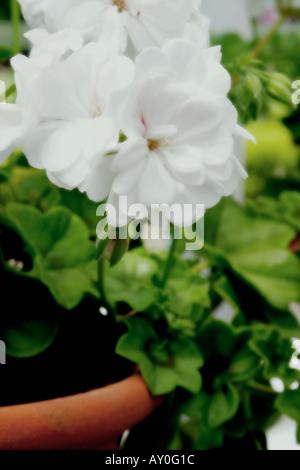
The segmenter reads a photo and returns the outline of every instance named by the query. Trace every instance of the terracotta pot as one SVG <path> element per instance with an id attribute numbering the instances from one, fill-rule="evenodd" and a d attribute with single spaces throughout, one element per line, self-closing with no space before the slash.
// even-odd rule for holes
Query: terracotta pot
<path id="1" fill-rule="evenodd" d="M 114 450 L 118 447 L 118 440 L 125 430 L 133 427 L 152 413 L 163 402 L 163 397 L 152 397 L 142 378 L 138 375 L 134 375 L 121 382 L 85 393 L 63 398 L 28 404 L 4 407 L 0 408 L 0 450 L 91 450 L 95 449 Z"/>

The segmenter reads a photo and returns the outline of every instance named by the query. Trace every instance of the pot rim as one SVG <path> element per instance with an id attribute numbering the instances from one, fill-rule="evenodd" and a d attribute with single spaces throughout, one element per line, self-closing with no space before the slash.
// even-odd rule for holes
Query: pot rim
<path id="1" fill-rule="evenodd" d="M 133 427 L 150 415 L 162 402 L 164 397 L 153 397 L 144 381 L 140 375 L 135 374 L 122 381 L 97 389 L 71 396 L 21 405 L 16 405 L 0 407 L 0 450 L 40 450 L 115 449 L 118 437 L 122 435 L 124 431 Z"/>

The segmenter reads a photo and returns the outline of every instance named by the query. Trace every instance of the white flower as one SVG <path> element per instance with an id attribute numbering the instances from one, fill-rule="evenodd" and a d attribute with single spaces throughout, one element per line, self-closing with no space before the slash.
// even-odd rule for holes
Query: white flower
<path id="1" fill-rule="evenodd" d="M 64 28 L 58 28 L 59 21 L 61 21 L 67 10 L 79 3 L 83 0 L 18 0 L 19 3 L 22 9 L 23 16 L 30 27 L 39 27 L 46 28 L 50 32 L 57 32 L 58 30 Z"/>
<path id="2" fill-rule="evenodd" d="M 220 64 L 220 48 L 201 49 L 198 45 L 184 39 L 173 39 L 161 50 L 151 47 L 137 57 L 135 76 L 132 84 L 115 95 L 111 103 L 111 113 L 128 139 L 120 145 L 118 154 L 107 157 L 98 164 L 81 186 L 81 190 L 85 190 L 90 198 L 96 201 L 103 200 L 111 186 L 108 202 L 116 206 L 120 196 L 128 196 L 128 207 L 137 203 L 145 205 L 149 213 L 151 204 L 204 204 L 206 208 L 214 206 L 222 196 L 232 194 L 240 178 L 247 176 L 233 153 L 234 134 L 241 132 L 237 124 L 237 111 L 226 97 L 231 85 L 230 76 Z M 128 215 L 123 207 L 118 207 L 125 224 Z M 188 224 L 188 221 L 177 221 L 173 222 Z"/>
<path id="3" fill-rule="evenodd" d="M 198 35 L 198 43 L 201 42 L 201 46 L 203 47 L 207 47 L 209 46 L 209 42 L 210 30 L 211 23 L 210 19 L 201 13 L 201 6 L 202 0 L 194 0 L 194 5 L 193 14 L 190 21 L 190 24 L 195 24 L 198 28 L 197 37 Z"/>
<path id="4" fill-rule="evenodd" d="M 22 116 L 19 111 L 18 107 L 12 104 L 1 103 L 0 106 L 0 164 L 2 164 L 18 145 L 19 140 L 19 136 L 23 133 L 22 126 Z"/>
<path id="5" fill-rule="evenodd" d="M 46 29 L 41 28 L 37 28 L 25 33 L 25 37 L 32 43 L 32 48 L 30 54 L 30 62 L 31 64 L 35 63 L 37 67 L 42 68 L 49 66 L 54 63 L 60 62 L 66 59 L 74 52 L 80 49 L 83 45 L 83 40 L 80 34 L 76 31 L 64 30 L 60 31 L 55 34 L 49 34 Z"/>
<path id="6" fill-rule="evenodd" d="M 90 44 L 71 54 L 62 62 L 52 61 L 50 66 L 42 67 L 39 54 L 30 60 L 19 55 L 14 62 L 17 82 L 22 83 L 18 88 L 18 103 L 16 107 L 23 118 L 23 131 L 20 136 L 19 141 L 30 164 L 36 168 L 45 169 L 50 179 L 57 185 L 70 189 L 78 185 L 90 170 L 89 164 L 95 158 L 99 159 L 116 148 L 119 136 L 119 129 L 107 115 L 106 110 L 112 93 L 131 82 L 134 67 L 130 59 L 110 54 L 109 50 L 105 50 L 98 44 Z"/>
<path id="7" fill-rule="evenodd" d="M 19 0 L 28 23 L 32 26 L 39 26 L 44 27 L 50 32 L 55 32 L 65 28 L 80 31 L 86 42 L 109 39 L 119 43 L 119 49 L 122 53 L 127 47 L 127 55 L 132 56 L 150 46 L 162 46 L 166 40 L 176 37 L 181 37 L 183 27 L 185 22 L 196 22 L 203 30 L 203 34 L 208 38 L 207 22 L 199 10 L 199 0 L 59 0 Z"/>
<path id="8" fill-rule="evenodd" d="M 38 29 L 28 32 L 27 37 L 34 45 L 30 58 L 20 55 L 15 56 L 11 62 L 12 66 L 15 71 L 15 80 L 17 88 L 17 97 L 16 104 L 10 104 L 0 103 L 0 164 L 6 159 L 14 149 L 22 144 L 22 140 L 28 131 L 38 123 L 39 119 L 33 106 L 31 93 L 34 94 L 34 82 L 40 75 L 43 69 L 61 61 L 82 46 L 82 38 L 73 32 L 63 31 L 50 36 L 46 30 Z M 34 46 L 37 42 L 40 46 Z"/>
<path id="9" fill-rule="evenodd" d="M 34 84 L 34 93 L 32 97 L 35 108 L 40 117 L 40 124 L 27 133 L 23 144 L 23 148 L 30 163 L 34 167 L 46 169 L 51 180 L 60 186 L 72 188 L 78 185 L 90 170 L 93 159 L 101 160 L 106 154 L 115 150 L 119 136 L 119 129 L 112 120 L 107 117 L 106 110 L 112 93 L 128 84 L 131 80 L 133 73 L 133 64 L 128 58 L 117 56 L 111 57 L 96 45 L 91 44 L 76 52 L 65 61 L 57 64 L 46 70 Z"/>

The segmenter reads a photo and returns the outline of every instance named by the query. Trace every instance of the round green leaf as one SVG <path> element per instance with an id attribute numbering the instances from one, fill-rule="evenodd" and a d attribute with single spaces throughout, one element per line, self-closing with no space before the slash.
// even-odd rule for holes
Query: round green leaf
<path id="1" fill-rule="evenodd" d="M 9 356 L 20 358 L 27 358 L 35 356 L 45 351 L 51 345 L 55 338 L 58 331 L 59 326 L 58 322 L 50 321 L 33 321 L 29 322 L 24 322 L 16 325 L 3 328 L 0 336 L 6 345 L 6 351 Z"/>

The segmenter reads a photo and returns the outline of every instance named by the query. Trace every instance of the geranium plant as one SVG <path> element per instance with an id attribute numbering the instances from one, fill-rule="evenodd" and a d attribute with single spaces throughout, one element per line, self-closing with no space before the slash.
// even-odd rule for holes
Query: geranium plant
<path id="1" fill-rule="evenodd" d="M 294 354 L 292 339 L 299 335 L 300 274 L 299 255 L 299 152 L 292 136 L 289 141 L 294 151 L 293 188 L 281 178 L 283 189 L 241 206 L 230 197 L 247 175 L 236 149 L 237 140 L 253 150 L 255 139 L 246 127 L 247 122 L 269 113 L 270 103 L 284 102 L 290 120 L 294 110 L 291 82 L 284 70 L 270 69 L 260 58 L 286 19 L 298 17 L 298 9 L 279 1 L 276 25 L 254 44 L 236 41 L 237 54 L 226 50 L 226 38 L 219 39 L 224 45 L 223 66 L 220 46 L 210 44 L 209 20 L 201 14 L 199 0 L 19 0 L 26 23 L 32 28 L 26 35 L 32 45 L 28 56 L 17 54 L 11 59 L 15 84 L 6 91 L 7 102 L 0 105 L 0 212 L 1 267 L 6 292 L 18 291 L 27 310 L 36 291 L 41 297 L 33 315 L 5 314 L 0 329 L 0 339 L 5 342 L 9 359 L 42 357 L 60 341 L 62 315 L 72 324 L 72 311 L 89 332 L 89 314 L 85 311 L 96 306 L 98 315 L 102 314 L 103 324 L 90 325 L 96 343 L 95 328 L 111 339 L 116 355 L 109 351 L 111 367 L 137 368 L 153 395 L 168 395 L 159 411 L 132 431 L 126 447 L 177 449 L 204 449 L 229 448 L 239 442 L 247 448 L 266 449 L 265 429 L 283 412 L 300 423 L 298 407 L 300 372 L 290 364 Z M 155 249 L 143 234 L 146 227 L 153 226 L 162 214 L 161 241 Z M 51 316 L 43 314 L 43 297 L 56 312 Z M 96 369 L 90 382 L 91 387 L 111 379 L 98 379 Z M 200 220 L 205 222 L 205 233 L 193 230 Z M 92 359 L 97 365 L 106 360 L 104 347 L 101 356 Z M 279 378 L 283 387 L 280 393 L 271 384 Z M 195 240 L 194 250 L 185 250 L 190 240 Z M 8 100 L 16 92 L 15 104 Z M 120 363 L 115 357 L 127 359 Z"/>

